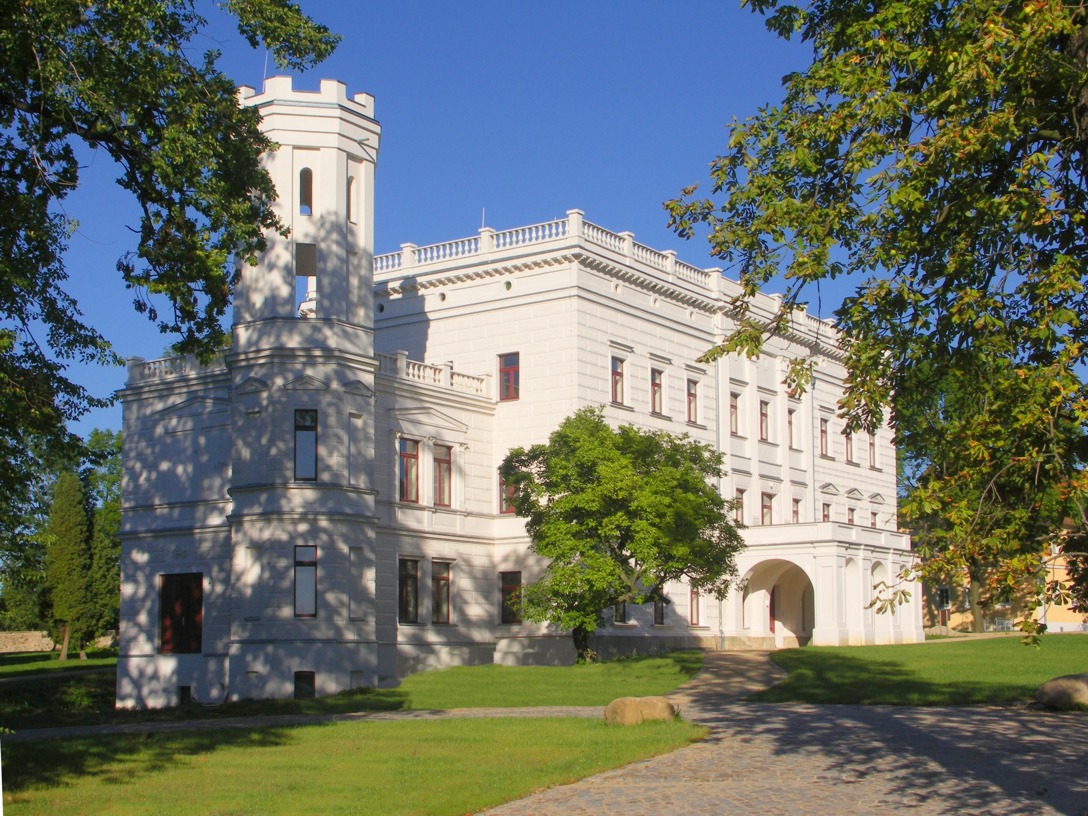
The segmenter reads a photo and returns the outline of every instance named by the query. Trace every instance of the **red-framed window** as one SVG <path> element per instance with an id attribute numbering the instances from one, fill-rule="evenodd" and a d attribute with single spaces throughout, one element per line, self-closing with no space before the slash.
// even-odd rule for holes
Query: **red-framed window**
<path id="1" fill-rule="evenodd" d="M 745 490 L 741 488 L 735 489 L 734 522 L 740 524 L 744 523 L 744 514 Z"/>
<path id="2" fill-rule="evenodd" d="M 794 424 L 795 415 L 796 411 L 793 409 L 788 409 L 787 414 L 787 429 L 788 445 L 790 449 L 796 449 L 795 441 Z"/>
<path id="3" fill-rule="evenodd" d="M 845 453 L 845 459 L 847 463 L 854 463 L 854 448 L 853 435 L 849 433 L 844 433 Z"/>
<path id="4" fill-rule="evenodd" d="M 792 501 L 792 508 L 791 515 L 792 523 L 800 523 L 801 507 L 801 499 L 794 498 Z"/>
<path id="5" fill-rule="evenodd" d="M 701 600 L 699 591 L 693 587 L 690 591 L 689 616 L 689 621 L 691 626 L 701 626 Z"/>
<path id="6" fill-rule="evenodd" d="M 507 484 L 500 476 L 499 487 L 499 510 L 501 514 L 511 514 L 515 513 L 514 500 L 515 486 L 512 484 Z"/>
<path id="7" fill-rule="evenodd" d="M 450 624 L 451 575 L 451 566 L 450 562 L 432 561 L 432 623 L 441 624 Z"/>
<path id="8" fill-rule="evenodd" d="M 831 519 L 831 503 L 822 503 L 822 515 L 821 517 L 823 522 L 829 522 Z"/>
<path id="9" fill-rule="evenodd" d="M 403 623 L 418 623 L 418 599 L 419 561 L 415 559 L 407 559 L 401 558 L 398 563 L 398 622 Z"/>
<path id="10" fill-rule="evenodd" d="M 160 654 L 181 654 L 200 653 L 202 649 L 202 621 L 203 573 L 160 574 L 159 587 L 160 617 Z"/>
<path id="11" fill-rule="evenodd" d="M 666 605 L 664 599 L 659 597 L 654 600 L 654 614 L 653 623 L 657 626 L 663 626 L 666 621 L 665 617 L 666 611 L 665 612 Z"/>
<path id="12" fill-rule="evenodd" d="M 820 456 L 828 456 L 829 422 L 826 418 L 821 418 L 819 421 L 819 436 Z"/>
<path id="13" fill-rule="evenodd" d="M 520 606 L 520 595 L 522 584 L 522 573 L 518 571 L 500 572 L 500 623 L 505 624 L 521 623 Z"/>
<path id="14" fill-rule="evenodd" d="M 733 435 L 739 435 L 739 394 L 731 392 L 729 400 L 729 421 L 730 433 Z"/>
<path id="15" fill-rule="evenodd" d="M 452 503 L 452 447 L 444 445 L 435 445 L 434 450 L 434 455 L 433 459 L 435 484 L 434 489 L 434 505 L 440 507 L 450 507 Z"/>
<path id="16" fill-rule="evenodd" d="M 874 434 L 869 434 L 868 439 L 868 451 L 869 467 L 874 469 L 877 467 L 876 458 L 876 438 Z"/>
<path id="17" fill-rule="evenodd" d="M 761 493 L 761 525 L 771 525 L 773 522 L 773 494 L 767 493 Z"/>
<path id="18" fill-rule="evenodd" d="M 624 404 L 624 362 L 621 358 L 615 357 L 611 357 L 611 401 L 616 404 Z"/>
<path id="19" fill-rule="evenodd" d="M 769 429 L 770 425 L 769 412 L 769 402 L 762 399 L 759 403 L 759 437 L 761 441 L 767 441 L 769 438 Z"/>
<path id="20" fill-rule="evenodd" d="M 854 508 L 848 508 L 847 515 L 847 523 L 852 525 L 856 523 L 856 512 Z"/>
<path id="21" fill-rule="evenodd" d="M 401 437 L 399 444 L 398 495 L 399 501 L 409 503 L 419 503 L 419 441 Z"/>
<path id="22" fill-rule="evenodd" d="M 499 355 L 499 401 L 506 401 L 518 400 L 520 392 L 520 352 L 514 352 Z"/>
<path id="23" fill-rule="evenodd" d="M 650 408 L 652 413 L 659 414 L 663 414 L 663 371 L 656 369 L 650 369 Z"/>
<path id="24" fill-rule="evenodd" d="M 698 381 L 689 378 L 686 383 L 686 417 L 688 422 L 697 424 L 699 411 L 698 408 Z"/>

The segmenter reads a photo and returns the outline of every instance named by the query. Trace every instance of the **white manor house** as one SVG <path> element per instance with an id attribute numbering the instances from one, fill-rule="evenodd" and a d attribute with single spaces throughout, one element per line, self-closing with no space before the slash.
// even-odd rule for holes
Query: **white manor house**
<path id="1" fill-rule="evenodd" d="M 290 78 L 272 78 L 261 93 L 242 87 L 241 103 L 259 108 L 266 133 L 281 147 L 266 158 L 290 238 L 273 235 L 257 267 L 244 266 L 235 301 L 232 348 L 209 366 L 188 359 L 130 360 L 124 404 L 123 551 L 118 705 L 127 707 L 332 693 L 360 685 L 392 685 L 411 671 L 453 664 L 554 662 L 574 658 L 570 636 L 552 627 L 522 622 L 509 596 L 541 573 L 544 562 L 529 552 L 523 521 L 511 513 L 496 468 L 511 447 L 541 442 L 567 416 L 584 405 L 603 405 L 608 421 L 685 434 L 722 450 L 727 460 L 721 494 L 741 500 L 747 547 L 738 558 L 742 583 L 723 602 L 668 585 L 667 602 L 607 611 L 595 645 L 604 653 L 692 646 L 725 648 L 922 641 L 921 587 L 892 615 L 869 609 L 876 582 L 893 580 L 912 560 L 908 536 L 897 532 L 895 451 L 891 431 L 848 437 L 835 410 L 845 376 L 833 326 L 805 314 L 756 361 L 732 356 L 707 364 L 696 359 L 729 331 L 728 303 L 738 284 L 585 220 L 577 209 L 558 221 L 475 236 L 373 257 L 373 191 L 380 132 L 371 97 L 324 80 L 318 92 L 294 91 Z M 790 398 L 782 385 L 787 359 L 816 356 L 815 381 L 804 397 Z M 764 297 L 755 305 L 770 312 L 775 301 Z"/>

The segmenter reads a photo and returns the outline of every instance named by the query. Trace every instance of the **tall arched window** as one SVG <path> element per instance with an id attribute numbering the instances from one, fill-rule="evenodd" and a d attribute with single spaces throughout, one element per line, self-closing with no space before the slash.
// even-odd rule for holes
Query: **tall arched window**
<path id="1" fill-rule="evenodd" d="M 313 174 L 311 168 L 304 168 L 300 171 L 299 178 L 299 214 L 307 216 L 312 215 L 313 209 Z"/>
<path id="2" fill-rule="evenodd" d="M 346 199 L 346 206 L 347 218 L 350 223 L 355 223 L 356 219 L 355 194 L 355 180 L 354 176 L 349 176 L 347 180 Z"/>

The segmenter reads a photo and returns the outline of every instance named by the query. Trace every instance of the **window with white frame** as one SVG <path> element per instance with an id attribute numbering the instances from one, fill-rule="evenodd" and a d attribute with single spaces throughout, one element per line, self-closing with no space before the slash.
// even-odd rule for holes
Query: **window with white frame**
<path id="1" fill-rule="evenodd" d="M 434 483 L 434 506 L 439 507 L 450 507 L 452 503 L 452 447 L 445 445 L 435 445 L 433 453 Z"/>
<path id="2" fill-rule="evenodd" d="M 439 624 L 450 624 L 451 588 L 451 563 L 444 561 L 431 561 L 432 599 L 432 623 Z"/>
<path id="3" fill-rule="evenodd" d="M 402 437 L 399 442 L 398 497 L 401 502 L 410 503 L 419 503 L 419 453 L 420 445 L 419 441 Z"/>
<path id="4" fill-rule="evenodd" d="M 801 519 L 801 508 L 802 500 L 798 498 L 794 498 L 792 501 L 791 517 L 792 523 L 800 523 Z"/>
<path id="5" fill-rule="evenodd" d="M 762 441 L 768 441 L 770 437 L 770 410 L 769 401 L 765 400 L 759 400 L 759 439 Z"/>
<path id="6" fill-rule="evenodd" d="M 820 455 L 825 457 L 829 455 L 829 420 L 822 417 L 819 421 L 819 445 Z"/>
<path id="7" fill-rule="evenodd" d="M 688 379 L 686 383 L 686 414 L 687 422 L 696 424 L 699 420 L 698 394 L 699 382 L 693 379 Z"/>
<path id="8" fill-rule="evenodd" d="M 729 401 L 729 426 L 731 435 L 738 435 L 740 426 L 739 417 L 739 405 L 740 395 L 734 392 L 730 394 Z"/>
<path id="9" fill-rule="evenodd" d="M 650 409 L 653 414 L 663 414 L 664 398 L 663 392 L 664 384 L 664 371 L 657 369 L 650 369 Z"/>
<path id="10" fill-rule="evenodd" d="M 318 433 L 318 411 L 311 409 L 296 409 L 294 413 L 294 440 L 295 444 L 294 461 L 294 481 L 316 481 L 317 477 Z"/>
<path id="11" fill-rule="evenodd" d="M 761 494 L 761 525 L 771 525 L 773 522 L 773 494 L 765 492 Z"/>
<path id="12" fill-rule="evenodd" d="M 419 562 L 417 559 L 401 558 L 398 565 L 398 622 L 403 623 L 418 623 Z"/>
<path id="13" fill-rule="evenodd" d="M 691 587 L 690 596 L 689 621 L 691 626 L 701 626 L 701 599 L 699 591 Z"/>
<path id="14" fill-rule="evenodd" d="M 613 356 L 611 359 L 611 402 L 620 405 L 624 404 L 624 359 Z"/>

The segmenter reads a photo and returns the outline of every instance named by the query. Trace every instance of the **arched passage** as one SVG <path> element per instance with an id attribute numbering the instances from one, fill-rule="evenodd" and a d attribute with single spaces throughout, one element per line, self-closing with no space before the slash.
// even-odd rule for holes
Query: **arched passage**
<path id="1" fill-rule="evenodd" d="M 805 645 L 809 642 L 814 624 L 815 610 L 814 587 L 809 577 L 802 568 L 788 561 L 773 559 L 758 564 L 749 571 L 745 579 L 746 591 L 743 597 L 743 620 L 751 635 L 773 638 L 775 647 L 787 647 Z"/>

